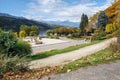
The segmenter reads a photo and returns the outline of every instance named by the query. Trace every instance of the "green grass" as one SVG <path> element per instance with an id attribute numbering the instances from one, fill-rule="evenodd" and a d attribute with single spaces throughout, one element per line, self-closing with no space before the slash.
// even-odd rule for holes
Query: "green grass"
<path id="1" fill-rule="evenodd" d="M 94 42 L 86 44 L 84 44 L 73 46 L 63 49 L 58 50 L 58 49 L 53 50 L 40 53 L 39 53 L 35 55 L 30 56 L 29 58 L 31 58 L 33 60 L 41 59 L 44 58 L 55 55 L 60 54 L 61 54 L 75 50 L 85 47 L 91 45 L 101 42 L 102 41 L 94 41 Z"/>
<path id="2" fill-rule="evenodd" d="M 108 48 L 105 49 L 100 51 L 99 51 L 91 55 L 80 59 L 72 62 L 64 66 L 63 69 L 56 71 L 59 73 L 67 72 L 67 70 L 72 70 L 70 71 L 75 70 L 76 70 L 82 67 L 85 67 L 95 65 L 101 64 L 113 61 L 118 60 L 120 59 L 120 54 L 119 53 L 113 54 L 112 50 Z"/>

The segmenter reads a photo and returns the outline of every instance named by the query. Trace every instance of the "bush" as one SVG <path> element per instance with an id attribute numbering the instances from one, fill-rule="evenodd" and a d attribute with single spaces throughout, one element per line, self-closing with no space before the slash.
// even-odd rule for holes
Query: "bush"
<path id="1" fill-rule="evenodd" d="M 14 33 L 11 31 L 7 32 L 3 31 L 0 31 L 0 53 L 4 53 L 3 54 L 5 53 L 9 55 L 11 55 L 15 53 L 14 50 L 14 49 L 16 46 L 17 40 L 18 42 L 17 37 L 15 37 Z"/>
<path id="2" fill-rule="evenodd" d="M 37 32 L 35 31 L 31 31 L 29 35 L 32 36 L 37 36 Z"/>
<path id="3" fill-rule="evenodd" d="M 92 37 L 93 40 L 102 40 L 106 39 L 106 33 L 102 30 L 96 30 L 94 33 L 94 35 Z"/>
<path id="4" fill-rule="evenodd" d="M 115 42 L 110 45 L 110 49 L 115 53 L 116 53 L 120 52 L 120 43 L 119 42 Z"/>
<path id="5" fill-rule="evenodd" d="M 68 37 L 69 38 L 80 38 L 80 35 L 82 34 L 78 33 L 71 33 L 73 34 L 69 34 Z"/>
<path id="6" fill-rule="evenodd" d="M 17 43 L 15 53 L 16 51 L 16 55 L 21 56 L 23 56 L 30 55 L 32 51 L 30 44 L 26 43 L 28 42 L 22 41 L 18 41 Z"/>
<path id="7" fill-rule="evenodd" d="M 29 60 L 25 57 L 19 58 L 18 56 L 10 57 L 6 55 L 2 54 L 0 54 L 0 75 L 3 75 L 8 72 L 12 72 L 16 73 L 20 71 L 20 72 L 24 72 L 24 71 L 28 70 L 28 64 Z"/>
<path id="8" fill-rule="evenodd" d="M 49 38 L 54 39 L 59 39 L 59 36 L 57 35 L 50 35 Z"/>
<path id="9" fill-rule="evenodd" d="M 118 37 L 120 36 L 120 29 L 117 30 L 111 34 L 109 34 L 106 36 L 107 38 Z"/>
<path id="10" fill-rule="evenodd" d="M 30 44 L 27 43 L 22 41 L 18 41 L 17 37 L 16 37 L 12 31 L 4 32 L 6 31 L 0 31 L 0 53 L 3 54 L 7 54 L 9 56 L 17 56 L 15 55 L 22 56 L 27 55 L 31 53 L 31 48 Z"/>
<path id="11" fill-rule="evenodd" d="M 71 36 L 75 38 L 79 38 L 80 37 L 80 33 L 72 33 Z"/>

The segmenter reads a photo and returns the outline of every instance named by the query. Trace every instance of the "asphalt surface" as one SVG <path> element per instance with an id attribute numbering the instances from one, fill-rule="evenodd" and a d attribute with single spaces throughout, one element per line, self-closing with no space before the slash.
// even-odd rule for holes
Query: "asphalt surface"
<path id="1" fill-rule="evenodd" d="M 50 77 L 52 78 L 49 80 L 120 80 L 120 61 L 117 61 L 117 62 L 106 64 L 102 64 L 97 66 L 93 66 L 85 68 L 82 68 L 78 70 L 67 73 L 55 75 L 51 75 Z M 48 77 L 47 76 L 41 79 L 39 80 L 48 80 Z"/>
<path id="2" fill-rule="evenodd" d="M 68 47 L 71 46 L 79 45 L 85 43 L 85 41 L 83 40 L 69 40 L 68 42 L 56 43 L 57 44 L 44 45 L 39 46 L 35 47 L 32 47 L 33 54 L 35 54 L 39 52 L 50 51 L 48 50 L 59 49 L 63 49 Z"/>

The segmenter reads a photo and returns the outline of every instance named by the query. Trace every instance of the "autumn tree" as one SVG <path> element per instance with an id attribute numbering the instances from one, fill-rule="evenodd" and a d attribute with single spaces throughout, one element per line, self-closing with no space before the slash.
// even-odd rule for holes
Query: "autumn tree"
<path id="1" fill-rule="evenodd" d="M 26 35 L 28 36 L 34 34 L 35 35 L 39 35 L 39 31 L 40 31 L 39 27 L 34 25 L 30 26 L 25 25 L 21 25 L 20 30 L 21 31 L 25 31 Z"/>
<path id="2" fill-rule="evenodd" d="M 29 36 L 31 30 L 30 26 L 25 25 L 21 25 L 20 27 L 20 31 L 25 31 L 27 36 Z"/>
<path id="3" fill-rule="evenodd" d="M 117 27 L 116 23 L 111 24 L 113 23 L 109 24 L 107 24 L 106 27 L 105 31 L 108 33 L 111 33 L 117 30 Z"/>
<path id="4" fill-rule="evenodd" d="M 27 36 L 26 32 L 24 31 L 20 31 L 19 35 L 21 39 L 22 38 L 23 38 Z"/>
<path id="5" fill-rule="evenodd" d="M 105 31 L 106 29 L 106 33 L 112 33 L 113 31 L 113 29 L 112 24 L 107 24 L 106 27 Z"/>

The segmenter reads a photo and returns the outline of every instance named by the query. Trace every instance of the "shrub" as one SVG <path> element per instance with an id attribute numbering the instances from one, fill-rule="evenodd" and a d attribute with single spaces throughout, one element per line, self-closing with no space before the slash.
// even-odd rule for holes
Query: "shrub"
<path id="1" fill-rule="evenodd" d="M 59 39 L 59 36 L 57 35 L 50 35 L 49 38 L 54 39 Z"/>
<path id="2" fill-rule="evenodd" d="M 51 37 L 50 36 L 52 32 L 51 30 L 47 30 L 46 33 L 47 37 Z"/>
<path id="3" fill-rule="evenodd" d="M 16 51 L 16 55 L 21 56 L 23 56 L 30 55 L 32 51 L 30 44 L 26 43 L 28 42 L 22 41 L 18 41 L 17 43 L 15 53 Z"/>
<path id="4" fill-rule="evenodd" d="M 32 36 L 37 36 L 37 32 L 35 31 L 31 31 L 29 35 Z"/>
<path id="5" fill-rule="evenodd" d="M 114 37 L 119 37 L 120 35 L 120 29 L 117 29 L 116 31 L 111 34 L 109 34 L 105 37 L 109 38 Z"/>
<path id="6" fill-rule="evenodd" d="M 15 54 L 14 53 L 14 48 L 16 47 L 17 39 L 12 31 L 7 32 L 3 31 L 0 31 L 0 53 L 4 53 L 2 54 L 7 53 L 9 55 Z"/>
<path id="7" fill-rule="evenodd" d="M 55 39 L 59 39 L 59 36 L 57 35 L 53 35 L 54 40 Z"/>
<path id="8" fill-rule="evenodd" d="M 94 35 L 92 37 L 93 40 L 102 40 L 106 39 L 106 33 L 102 30 L 96 30 L 94 33 Z"/>
<path id="9" fill-rule="evenodd" d="M 120 52 L 120 43 L 119 42 L 115 42 L 111 44 L 110 47 L 110 49 L 114 52 L 112 53 L 116 53 Z"/>
<path id="10" fill-rule="evenodd" d="M 80 37 L 80 33 L 73 33 L 70 35 L 74 38 L 79 38 Z"/>
<path id="11" fill-rule="evenodd" d="M 14 32 L 14 34 L 18 39 L 18 33 L 16 32 Z"/>
<path id="12" fill-rule="evenodd" d="M 0 54 L 0 75 L 3 75 L 8 72 L 15 72 L 16 73 L 20 71 L 23 72 L 27 70 L 28 70 L 28 64 L 29 60 L 25 57 L 19 58 L 18 56 L 10 57 L 6 55 L 2 54 Z"/>
<path id="13" fill-rule="evenodd" d="M 82 34 L 78 33 L 74 33 L 70 34 L 66 37 L 71 38 L 80 38 L 80 35 Z"/>

